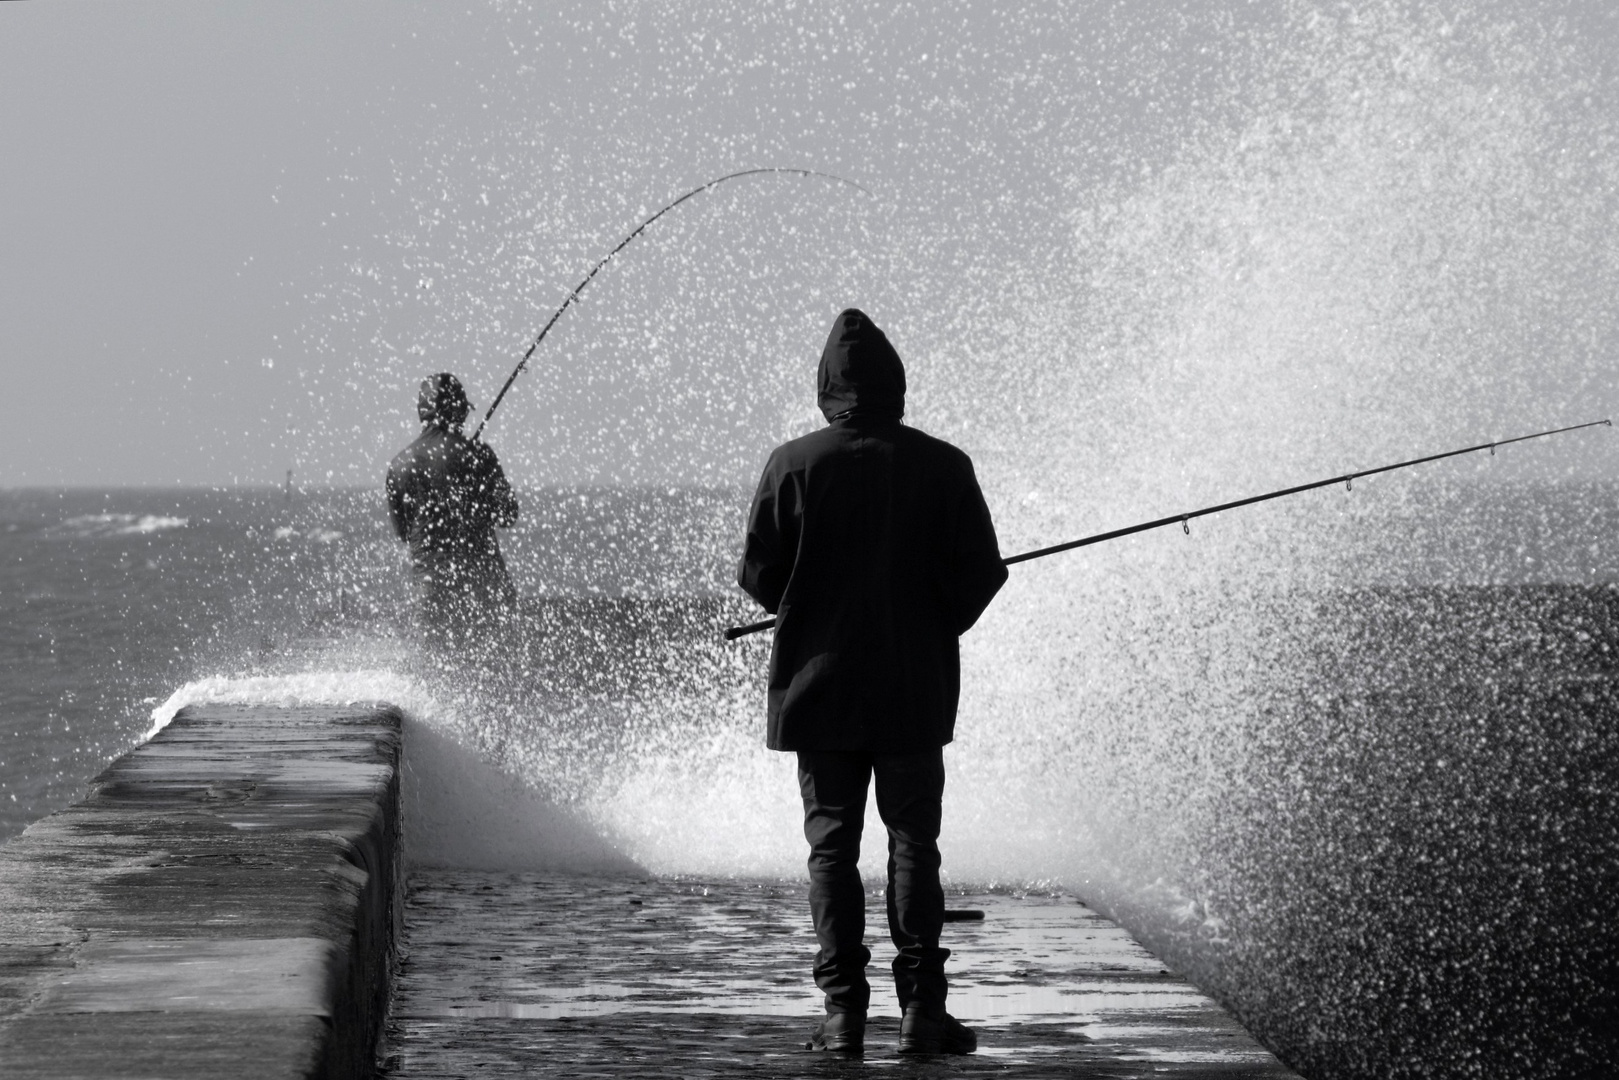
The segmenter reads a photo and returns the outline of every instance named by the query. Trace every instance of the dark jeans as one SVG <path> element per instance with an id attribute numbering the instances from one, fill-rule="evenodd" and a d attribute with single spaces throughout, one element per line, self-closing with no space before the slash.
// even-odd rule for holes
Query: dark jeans
<path id="1" fill-rule="evenodd" d="M 943 1009 L 947 990 L 943 967 L 949 951 L 938 946 L 944 915 L 944 898 L 939 878 L 940 856 L 937 845 L 944 780 L 942 747 L 913 754 L 876 754 L 798 751 L 798 769 L 805 810 L 805 834 L 809 844 L 810 906 L 820 947 L 813 970 L 829 1011 L 866 1012 L 871 991 L 865 972 L 871 954 L 863 943 L 865 924 L 864 893 L 857 866 L 868 785 L 875 774 L 877 806 L 890 838 L 886 895 L 889 932 L 898 951 L 893 968 L 900 1008 L 916 1003 L 932 1009 Z"/>

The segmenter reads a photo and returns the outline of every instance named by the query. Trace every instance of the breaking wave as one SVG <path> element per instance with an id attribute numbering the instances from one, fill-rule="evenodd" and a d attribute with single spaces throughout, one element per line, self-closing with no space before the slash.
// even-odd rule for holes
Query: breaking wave
<path id="1" fill-rule="evenodd" d="M 189 524 L 189 518 L 149 514 L 138 515 L 133 513 L 97 513 L 70 517 L 48 531 L 52 535 L 86 539 L 106 537 L 146 535 L 184 528 Z"/>

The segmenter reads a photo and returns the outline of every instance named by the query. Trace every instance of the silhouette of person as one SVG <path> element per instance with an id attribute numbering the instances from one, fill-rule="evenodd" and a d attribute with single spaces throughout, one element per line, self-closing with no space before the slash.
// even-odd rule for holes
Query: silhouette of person
<path id="1" fill-rule="evenodd" d="M 944 915 L 938 839 L 944 778 L 942 747 L 953 739 L 960 680 L 958 637 L 971 627 L 1007 578 L 989 512 L 965 452 L 901 423 L 906 385 L 902 361 L 884 333 L 861 310 L 849 309 L 838 315 L 820 360 L 817 400 L 829 426 L 776 448 L 768 459 L 751 506 L 737 582 L 777 618 L 768 679 L 768 747 L 796 753 L 809 847 L 810 906 L 819 947 L 813 970 L 827 1009 L 810 1045 L 817 1050 L 862 1051 L 869 999 L 864 903 L 858 860 L 867 791 L 871 779 L 889 843 L 886 900 L 889 931 L 898 952 L 892 967 L 902 1015 L 900 1053 L 971 1053 L 977 1036 L 946 1012 L 945 949 L 938 946 Z"/>
<path id="2" fill-rule="evenodd" d="M 460 381 L 452 374 L 440 373 L 422 381 L 418 398 L 418 414 L 424 426 L 421 435 L 394 458 L 388 468 L 386 487 L 390 517 L 398 537 L 407 543 L 418 588 L 420 614 L 429 628 L 466 629 L 490 613 L 510 610 L 517 596 L 501 553 L 495 530 L 516 523 L 519 506 L 495 454 L 487 444 L 470 440 L 460 431 L 471 407 Z"/>

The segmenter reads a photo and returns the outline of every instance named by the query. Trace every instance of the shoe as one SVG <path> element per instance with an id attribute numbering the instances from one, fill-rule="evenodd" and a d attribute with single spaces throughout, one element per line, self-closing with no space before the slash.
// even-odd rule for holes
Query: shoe
<path id="1" fill-rule="evenodd" d="M 818 1051 L 829 1051 L 853 1054 L 862 1054 L 866 1020 L 865 1014 L 849 1012 L 831 1012 L 821 1021 L 806 1049 Z"/>
<path id="2" fill-rule="evenodd" d="M 903 1015 L 898 1052 L 902 1054 L 972 1054 L 977 1048 L 976 1033 L 943 1010 L 931 1011 L 920 1005 L 908 1006 Z"/>

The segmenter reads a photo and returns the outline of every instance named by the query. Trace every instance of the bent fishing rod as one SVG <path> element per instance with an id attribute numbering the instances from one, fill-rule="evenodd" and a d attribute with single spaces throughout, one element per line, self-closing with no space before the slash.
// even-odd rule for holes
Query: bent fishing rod
<path id="1" fill-rule="evenodd" d="M 1365 470 L 1341 475 L 1161 518 L 1011 556 L 1001 560 L 1007 566 L 1175 524 L 1181 524 L 1185 533 L 1190 534 L 1189 522 L 1196 518 L 1342 483 L 1350 490 L 1355 479 L 1488 449 L 1493 457 L 1496 447 L 1598 426 L 1612 426 L 1611 420 L 1604 419 L 1439 453 Z M 732 640 L 775 627 L 776 618 L 725 629 L 725 640 Z"/>
<path id="2" fill-rule="evenodd" d="M 567 309 L 574 304 L 582 292 L 609 262 L 656 221 L 688 200 L 725 182 L 743 177 L 767 174 L 779 174 L 828 179 L 853 187 L 869 196 L 873 193 L 858 184 L 833 174 L 804 169 L 780 167 L 765 167 L 739 171 L 717 178 L 687 192 L 663 207 L 642 222 L 592 268 L 569 294 L 540 331 L 502 387 L 470 439 L 477 439 L 516 380 L 526 367 L 535 351 Z"/>

